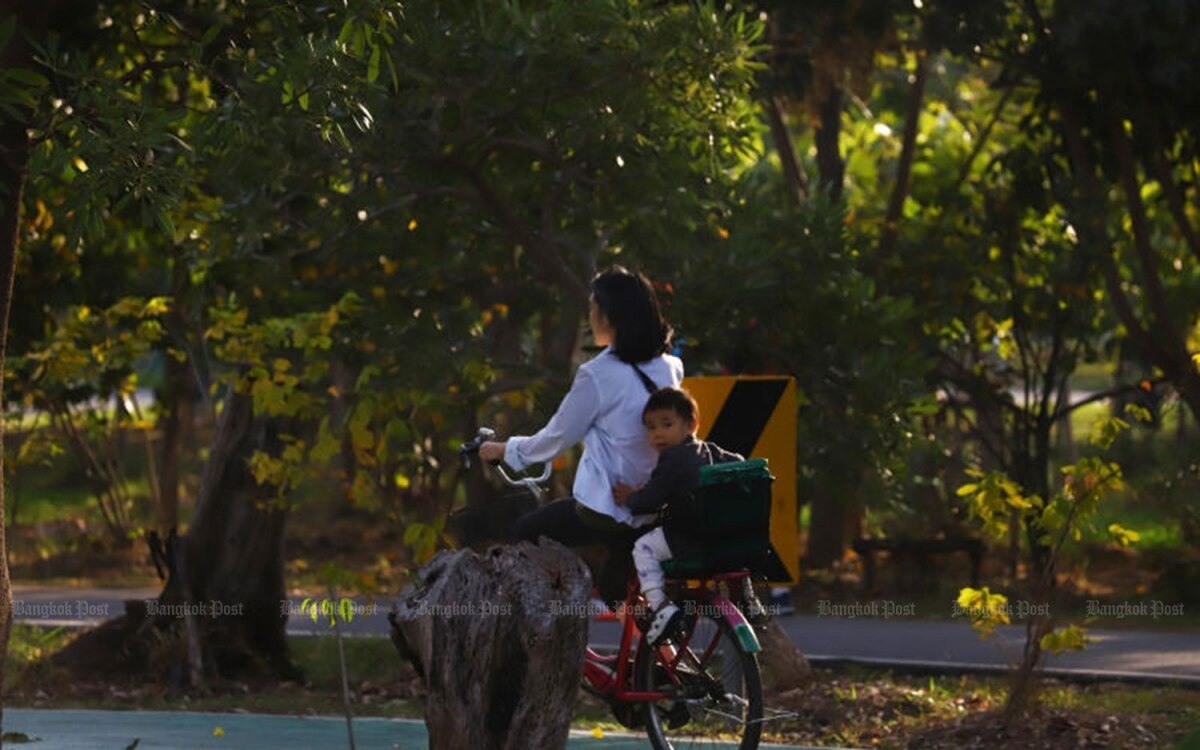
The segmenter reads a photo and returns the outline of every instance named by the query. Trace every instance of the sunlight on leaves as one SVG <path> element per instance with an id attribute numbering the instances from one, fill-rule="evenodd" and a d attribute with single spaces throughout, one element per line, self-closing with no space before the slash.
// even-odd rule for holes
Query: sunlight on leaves
<path id="1" fill-rule="evenodd" d="M 1058 654 L 1066 652 L 1083 650 L 1089 641 L 1086 629 L 1073 625 L 1062 627 L 1045 634 L 1040 641 L 1042 649 L 1051 653 Z"/>
<path id="2" fill-rule="evenodd" d="M 973 628 L 984 638 L 989 637 L 1000 624 L 1010 624 L 1008 612 L 1008 599 L 1004 595 L 990 592 L 989 588 L 976 589 L 968 587 L 960 590 L 954 609 L 955 615 L 965 615 L 971 618 Z"/>

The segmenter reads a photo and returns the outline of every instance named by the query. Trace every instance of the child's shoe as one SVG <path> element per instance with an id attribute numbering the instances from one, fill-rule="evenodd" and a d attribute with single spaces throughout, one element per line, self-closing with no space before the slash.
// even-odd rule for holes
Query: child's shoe
<path id="1" fill-rule="evenodd" d="M 654 612 L 648 628 L 645 633 L 645 637 L 651 646 L 657 646 L 667 637 L 676 631 L 683 618 L 684 612 L 677 605 L 667 600 Z"/>

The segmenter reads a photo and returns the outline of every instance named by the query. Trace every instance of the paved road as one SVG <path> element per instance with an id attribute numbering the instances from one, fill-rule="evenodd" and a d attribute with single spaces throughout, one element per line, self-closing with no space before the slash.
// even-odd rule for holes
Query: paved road
<path id="1" fill-rule="evenodd" d="M 933 621 L 877 616 L 823 616 L 804 613 L 779 617 L 781 624 L 806 655 L 815 662 L 844 661 L 922 670 L 1002 670 L 1017 662 L 1025 633 L 1020 626 L 1000 627 L 990 640 L 982 640 L 964 620 Z M 1094 640 L 1083 652 L 1047 657 L 1047 671 L 1064 675 L 1137 680 L 1176 681 L 1200 686 L 1200 633 L 1092 627 L 1088 632 Z M 159 591 L 151 589 L 66 590 L 59 588 L 14 585 L 14 615 L 17 620 L 54 625 L 96 624 L 124 612 L 124 599 L 153 600 Z M 357 617 L 346 628 L 355 635 L 383 635 L 389 632 L 385 614 L 390 604 L 384 600 L 375 605 L 359 604 Z M 294 634 L 327 633 L 324 624 L 315 624 L 299 613 L 300 599 L 294 599 L 282 605 L 290 615 L 288 630 Z M 598 645 L 615 645 L 619 636 L 618 625 L 610 622 L 592 622 L 591 641 Z"/>

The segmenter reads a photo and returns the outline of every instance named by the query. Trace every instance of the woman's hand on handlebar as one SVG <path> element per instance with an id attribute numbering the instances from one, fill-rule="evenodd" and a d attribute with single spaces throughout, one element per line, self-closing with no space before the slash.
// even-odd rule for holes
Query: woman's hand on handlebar
<path id="1" fill-rule="evenodd" d="M 489 441 L 481 444 L 479 448 L 478 454 L 481 460 L 491 463 L 499 462 L 503 460 L 505 454 L 506 442 Z"/>

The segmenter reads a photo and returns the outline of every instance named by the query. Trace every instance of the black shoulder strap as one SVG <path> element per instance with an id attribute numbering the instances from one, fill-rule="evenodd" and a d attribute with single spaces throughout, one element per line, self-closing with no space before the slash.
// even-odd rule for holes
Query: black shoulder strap
<path id="1" fill-rule="evenodd" d="M 630 363 L 642 382 L 648 393 L 652 393 L 658 389 L 658 387 L 651 378 L 642 371 L 636 364 Z"/>

